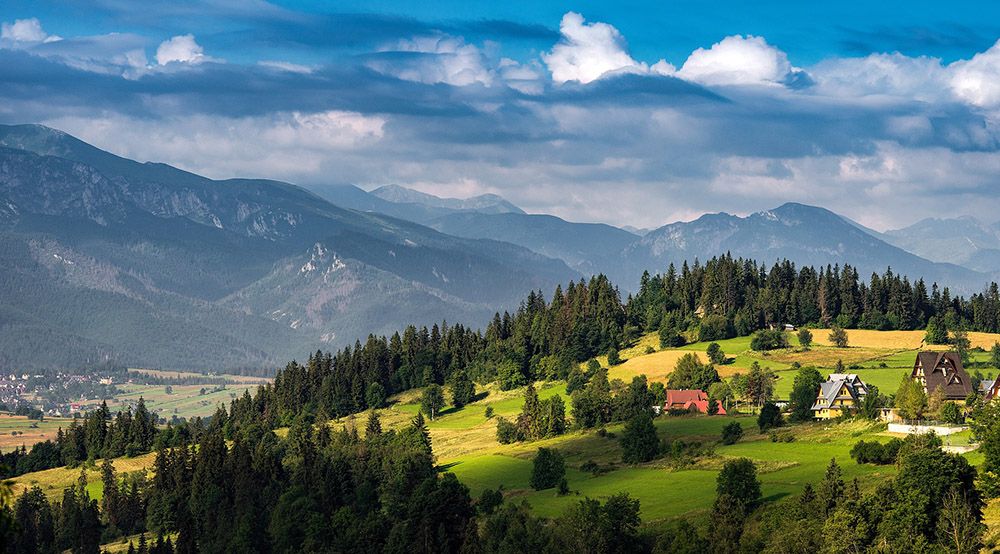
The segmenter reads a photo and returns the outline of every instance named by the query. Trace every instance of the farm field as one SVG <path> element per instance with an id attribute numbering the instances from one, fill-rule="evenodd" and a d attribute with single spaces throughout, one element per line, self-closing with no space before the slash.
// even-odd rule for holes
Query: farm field
<path id="1" fill-rule="evenodd" d="M 193 379 L 223 379 L 227 382 L 233 383 L 252 384 L 265 384 L 271 380 L 267 378 L 232 374 L 207 374 L 185 371 L 163 370 L 139 368 L 129 368 L 128 372 L 135 373 L 139 373 L 155 377 L 174 379 L 188 378 Z"/>
<path id="2" fill-rule="evenodd" d="M 203 384 L 189 385 L 171 385 L 172 393 L 167 395 L 166 386 L 155 385 L 126 384 L 117 386 L 122 392 L 107 400 L 108 406 L 112 412 L 116 412 L 128 406 L 133 406 L 138 402 L 139 396 L 143 398 L 149 410 L 168 420 L 175 415 L 180 418 L 204 417 L 212 415 L 220 403 L 227 406 L 233 398 L 242 395 L 246 389 L 253 395 L 259 385 L 250 383 L 226 384 L 224 390 L 215 390 L 216 386 Z M 100 405 L 101 400 L 91 400 L 84 403 L 85 409 L 90 410 Z"/>
<path id="3" fill-rule="evenodd" d="M 42 421 L 30 420 L 25 416 L 18 416 L 6 414 L 0 414 L 0 451 L 8 452 L 23 445 L 29 448 L 36 443 L 55 438 L 59 428 L 67 428 L 73 420 L 69 418 L 55 418 L 45 417 Z"/>

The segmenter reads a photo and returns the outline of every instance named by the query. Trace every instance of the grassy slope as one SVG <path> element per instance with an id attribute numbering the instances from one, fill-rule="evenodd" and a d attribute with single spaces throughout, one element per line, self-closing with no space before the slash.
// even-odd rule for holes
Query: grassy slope
<path id="1" fill-rule="evenodd" d="M 100 466 L 103 460 L 98 460 L 93 466 L 72 468 L 65 467 L 46 470 L 27 474 L 11 479 L 13 492 L 17 495 L 34 486 L 39 486 L 50 500 L 61 499 L 64 489 L 76 484 L 82 471 L 86 471 L 89 492 L 92 498 L 99 499 L 103 496 L 103 486 L 100 476 Z M 113 464 L 119 474 L 149 469 L 155 460 L 155 452 L 131 458 L 122 457 L 114 460 Z"/>
<path id="2" fill-rule="evenodd" d="M 890 467 L 856 465 L 849 457 L 849 450 L 860 437 L 887 437 L 877 428 L 861 423 L 814 423 L 790 427 L 796 441 L 772 443 L 766 436 L 751 434 L 755 426 L 751 417 L 659 417 L 656 422 L 661 438 L 716 441 L 722 426 L 732 420 L 740 421 L 749 435 L 737 445 L 716 447 L 718 457 L 706 459 L 680 471 L 667 468 L 662 461 L 639 467 L 622 467 L 617 440 L 597 436 L 596 432 L 576 431 L 560 437 L 519 445 L 500 445 L 494 440 L 495 424 L 483 415 L 486 406 L 492 406 L 496 414 L 512 417 L 520 411 L 520 391 L 499 392 L 491 389 L 486 397 L 460 410 L 445 411 L 429 425 L 439 465 L 454 473 L 477 495 L 484 489 L 503 485 L 509 497 L 527 500 L 540 515 L 557 515 L 578 497 L 603 497 L 624 490 L 641 500 L 644 520 L 653 521 L 708 508 L 713 500 L 715 476 L 724 458 L 747 456 L 759 464 L 765 497 L 776 500 L 799 491 L 804 484 L 820 481 L 830 458 L 837 458 L 847 478 L 859 477 L 866 487 L 895 471 Z M 861 369 L 848 369 L 885 391 L 894 392 L 901 378 L 910 371 L 916 351 L 921 347 L 923 332 L 899 332 L 849 331 L 850 348 L 838 349 L 826 342 L 827 330 L 815 330 L 816 344 L 809 352 L 796 348 L 763 354 L 750 351 L 748 336 L 717 342 L 733 361 L 719 368 L 723 376 L 745 370 L 755 361 L 778 372 L 777 395 L 787 398 L 794 375 L 791 362 L 815 366 L 823 373 L 829 373 L 838 359 Z M 647 335 L 635 346 L 620 353 L 626 362 L 610 370 L 609 377 L 625 380 L 642 373 L 652 381 L 665 381 L 679 356 L 694 351 L 703 358 L 708 343 L 696 343 L 677 349 L 658 350 L 655 335 Z M 532 491 L 528 486 L 532 456 L 538 446 L 555 446 L 566 456 L 571 496 L 559 497 L 552 491 Z M 405 425 L 418 409 L 416 391 L 399 397 L 396 404 L 382 411 L 383 426 Z M 615 469 L 596 477 L 579 471 L 579 466 L 590 459 Z M 539 395 L 565 394 L 562 384 L 543 384 Z M 976 339 L 984 345 L 1000 338 L 994 334 Z M 974 463 L 981 463 L 981 454 L 974 452 L 966 456 Z M 607 427 L 612 434 L 620 432 L 621 425 Z M 351 423 L 363 429 L 363 416 Z M 644 354 L 648 346 L 657 352 Z"/>
<path id="3" fill-rule="evenodd" d="M 662 461 L 638 467 L 621 466 L 618 440 L 599 436 L 593 431 L 579 431 L 533 443 L 500 446 L 495 439 L 495 420 L 485 418 L 485 407 L 492 406 L 495 416 L 515 417 L 521 408 L 523 390 L 501 391 L 491 387 L 477 401 L 461 409 L 447 408 L 429 426 L 438 463 L 445 470 L 455 472 L 476 496 L 485 489 L 503 485 L 509 498 L 527 500 L 540 515 L 557 515 L 574 500 L 586 496 L 601 498 L 623 490 L 641 500 L 644 520 L 653 521 L 707 509 L 714 498 L 714 484 L 718 469 L 726 458 L 746 456 L 759 463 L 765 498 L 776 500 L 798 492 L 804 484 L 820 480 L 831 457 L 837 459 L 848 478 L 859 477 L 866 488 L 894 471 L 892 467 L 860 466 L 849 459 L 848 451 L 860 437 L 885 437 L 878 428 L 855 422 L 841 424 L 815 423 L 789 427 L 797 439 L 790 443 L 775 443 L 756 433 L 752 417 L 660 417 L 655 422 L 661 438 L 715 441 L 723 425 L 734 420 L 741 423 L 748 435 L 736 445 L 716 447 L 717 457 L 704 459 L 682 470 L 668 469 Z M 837 359 L 850 360 L 864 369 L 851 369 L 868 381 L 892 393 L 903 375 L 908 372 L 923 334 L 919 332 L 891 332 L 849 331 L 850 349 L 836 349 L 824 344 L 826 331 L 814 331 L 817 345 L 807 353 L 792 349 L 762 355 L 750 351 L 747 337 L 718 342 L 734 362 L 723 367 L 724 374 L 745 370 L 754 361 L 779 371 L 778 396 L 787 396 L 794 372 L 788 369 L 792 361 L 819 366 L 820 372 L 828 373 Z M 636 346 L 621 352 L 627 362 L 610 370 L 611 377 L 624 379 L 648 371 L 655 379 L 664 380 L 672 369 L 669 360 L 689 351 L 704 352 L 708 343 L 697 343 L 667 352 L 644 355 L 647 345 L 656 348 L 655 335 L 647 335 Z M 566 456 L 571 496 L 557 497 L 552 490 L 532 491 L 528 486 L 532 456 L 539 445 L 556 447 Z M 380 411 L 383 427 L 392 428 L 408 424 L 419 408 L 419 391 L 409 391 L 394 398 L 394 404 Z M 79 477 L 79 470 L 58 469 L 20 477 L 21 484 L 37 480 L 50 495 L 57 495 Z M 560 393 L 570 409 L 563 382 L 537 384 L 542 399 Z M 591 459 L 613 470 L 597 477 L 579 471 L 580 465 Z M 148 466 L 153 460 L 142 458 L 115 461 L 126 471 Z M 363 431 L 365 415 L 331 421 L 334 426 L 353 425 Z M 981 453 L 975 452 L 966 455 L 974 463 L 982 463 Z M 608 426 L 609 433 L 620 433 L 621 425 Z M 976 338 L 984 344 L 1000 336 Z M 989 510 L 1000 518 L 1000 506 Z M 95 469 L 91 486 L 97 482 Z"/>

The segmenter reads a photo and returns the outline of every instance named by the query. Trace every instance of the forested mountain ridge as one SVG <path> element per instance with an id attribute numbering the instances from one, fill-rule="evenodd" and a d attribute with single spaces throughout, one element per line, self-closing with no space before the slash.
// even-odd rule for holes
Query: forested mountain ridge
<path id="1" fill-rule="evenodd" d="M 833 212 L 822 208 L 794 203 L 787 203 L 777 208 L 741 217 L 725 213 L 707 214 L 691 222 L 678 222 L 652 230 L 626 249 L 621 258 L 622 270 L 608 273 L 621 283 L 634 282 L 646 270 L 697 259 L 705 260 L 729 251 L 735 256 L 766 262 L 787 259 L 799 264 L 819 267 L 831 264 L 850 265 L 865 277 L 888 268 L 913 280 L 921 279 L 949 284 L 950 289 L 967 293 L 979 291 L 991 278 L 989 274 L 978 272 L 952 264 L 932 262 L 892 245 Z"/>
<path id="2" fill-rule="evenodd" d="M 0 128 L 0 230 L 4 234 L 0 275 L 5 293 L 0 311 L 4 316 L 0 365 L 7 367 L 90 363 L 110 359 L 130 364 L 218 368 L 268 365 L 325 344 L 343 344 L 374 331 L 382 332 L 412 321 L 483 321 L 498 308 L 512 305 L 527 290 L 552 286 L 576 274 L 562 263 L 507 243 L 451 237 L 415 223 L 338 207 L 299 187 L 274 181 L 235 179 L 217 182 L 161 164 L 139 163 L 109 154 L 60 132 L 38 126 L 13 126 Z M 319 249 L 327 256 L 310 261 Z"/>

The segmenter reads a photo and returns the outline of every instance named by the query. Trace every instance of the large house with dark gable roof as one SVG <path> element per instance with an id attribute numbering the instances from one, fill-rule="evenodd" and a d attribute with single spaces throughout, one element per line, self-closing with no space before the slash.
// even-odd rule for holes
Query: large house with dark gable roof
<path id="1" fill-rule="evenodd" d="M 957 352 L 946 352 L 924 351 L 918 353 L 910 378 L 922 384 L 925 394 L 930 395 L 938 388 L 942 388 L 947 400 L 963 403 L 967 396 L 975 389 L 970 377 L 964 369 L 961 358 Z"/>

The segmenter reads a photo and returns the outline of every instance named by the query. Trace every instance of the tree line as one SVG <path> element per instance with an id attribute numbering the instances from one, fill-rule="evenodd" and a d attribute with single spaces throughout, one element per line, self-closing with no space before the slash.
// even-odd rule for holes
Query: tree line
<path id="1" fill-rule="evenodd" d="M 532 291 L 513 313 L 496 313 L 483 331 L 445 323 L 419 328 L 413 325 L 388 337 L 373 335 L 335 353 L 314 352 L 303 364 L 291 362 L 251 402 L 257 414 L 284 426 L 301 410 L 320 417 L 337 417 L 383 405 L 387 396 L 415 387 L 448 384 L 456 372 L 477 383 L 497 382 L 504 390 L 519 387 L 536 380 L 572 378 L 576 364 L 602 354 L 617 360 L 617 351 L 647 332 L 659 332 L 663 346 L 676 346 L 690 340 L 720 340 L 782 324 L 881 329 L 926 329 L 929 322 L 948 328 L 990 332 L 1000 332 L 1000 291 L 995 283 L 966 299 L 934 284 L 929 287 L 921 279 L 914 282 L 889 270 L 863 281 L 852 266 L 800 267 L 786 260 L 770 266 L 725 255 L 702 264 L 696 261 L 657 275 L 643 274 L 638 292 L 623 299 L 617 288 L 603 275 L 557 287 L 548 302 L 541 292 Z"/>
<path id="2" fill-rule="evenodd" d="M 130 551 L 163 554 L 246 552 L 358 552 L 429 553 L 550 551 L 561 552 L 597 551 L 619 553 L 649 550 L 652 539 L 640 535 L 639 502 L 621 493 L 603 502 L 587 499 L 577 502 L 565 515 L 551 522 L 534 517 L 526 505 L 505 501 L 499 491 L 486 491 L 477 502 L 452 473 L 439 474 L 434 464 L 429 434 L 420 415 L 398 430 L 383 431 L 371 422 L 363 439 L 353 428 L 334 431 L 303 414 L 295 418 L 284 440 L 260 423 L 242 428 L 227 445 L 223 420 L 214 420 L 197 441 L 158 450 L 151 478 L 117 475 L 109 462 L 101 466 L 105 493 L 100 503 L 89 495 L 85 480 L 65 491 L 60 501 L 49 503 L 38 486 L 19 497 L 12 508 L 3 508 L 0 528 L 7 552 L 49 554 L 67 549 L 75 553 L 97 554 L 101 542 L 132 533 L 142 533 L 142 543 Z"/>
<path id="3" fill-rule="evenodd" d="M 131 405 L 113 416 L 104 401 L 98 409 L 88 412 L 81 418 L 75 418 L 67 429 L 59 428 L 55 439 L 35 443 L 30 450 L 23 446 L 6 453 L 0 454 L 0 478 L 9 478 L 27 473 L 65 466 L 76 466 L 81 463 L 102 459 L 126 456 L 134 456 L 152 451 L 156 446 L 178 444 L 199 433 L 200 420 L 161 428 L 157 428 L 157 417 L 146 408 L 144 399 L 140 397 L 133 412 Z"/>

